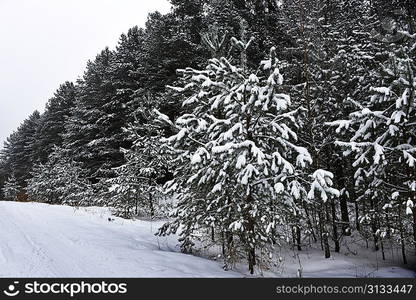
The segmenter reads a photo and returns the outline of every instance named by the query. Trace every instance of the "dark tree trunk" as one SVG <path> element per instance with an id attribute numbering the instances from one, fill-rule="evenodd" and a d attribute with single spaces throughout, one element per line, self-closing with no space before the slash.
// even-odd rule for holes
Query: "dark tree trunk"
<path id="1" fill-rule="evenodd" d="M 325 222 L 322 225 L 323 231 L 322 236 L 323 244 L 324 248 L 325 258 L 330 258 L 331 254 L 330 256 L 329 236 L 329 233 L 327 229 L 327 224 L 329 221 L 329 217 L 328 206 L 326 202 L 325 205 L 322 206 L 325 211 L 323 212 L 323 216 L 321 220 Z"/>
<path id="2" fill-rule="evenodd" d="M 225 233 L 224 230 L 221 234 L 222 242 L 222 252 L 224 260 L 224 269 L 228 270 L 229 268 L 229 263 L 230 257 L 232 253 L 233 243 L 233 236 L 230 232 L 226 231 Z"/>
<path id="3" fill-rule="evenodd" d="M 152 220 L 153 218 L 155 213 L 154 210 L 153 200 L 151 192 L 149 192 L 149 201 L 150 213 Z"/>
<path id="4" fill-rule="evenodd" d="M 302 201 L 302 205 L 305 212 L 306 218 L 307 223 L 312 235 L 314 243 L 318 242 L 317 241 L 317 238 L 312 224 L 309 212 L 304 201 Z"/>
<path id="5" fill-rule="evenodd" d="M 377 251 L 379 250 L 379 239 L 377 233 L 377 225 L 376 227 L 375 222 L 372 222 L 371 229 L 372 227 L 372 232 L 374 244 L 374 250 Z"/>
<path id="6" fill-rule="evenodd" d="M 386 229 L 387 233 L 386 234 L 388 239 L 390 239 L 391 226 L 390 222 L 389 213 L 389 209 L 387 208 L 385 212 L 386 216 Z"/>
<path id="7" fill-rule="evenodd" d="M 380 245 L 382 254 L 382 259 L 385 260 L 385 255 L 384 244 L 383 237 L 380 236 L 379 241 L 380 241 Z M 380 219 L 379 217 L 378 220 L 378 225 L 377 223 L 378 228 L 381 228 Z"/>
<path id="8" fill-rule="evenodd" d="M 302 250 L 301 245 L 301 237 L 300 226 L 296 224 L 292 226 L 292 237 L 293 249 L 294 249 L 296 245 L 296 247 L 298 251 L 300 251 Z"/>
<path id="9" fill-rule="evenodd" d="M 153 220 L 153 218 L 155 214 L 153 200 L 152 195 L 152 191 L 149 190 L 149 205 L 151 217 Z M 150 177 L 148 181 L 149 186 L 152 186 L 152 182 Z"/>
<path id="10" fill-rule="evenodd" d="M 378 213 L 376 210 L 373 199 L 371 197 L 370 200 L 370 206 L 372 214 L 371 222 L 371 226 L 374 244 L 374 250 L 377 251 L 379 250 L 379 239 L 377 233 L 378 228 L 377 224 L 379 223 L 378 220 Z"/>
<path id="11" fill-rule="evenodd" d="M 322 236 L 323 240 L 324 248 L 325 258 L 330 258 L 331 254 L 330 256 L 330 249 L 328 239 L 328 235 L 330 235 L 326 232 L 324 232 Z"/>
<path id="12" fill-rule="evenodd" d="M 384 244 L 382 239 L 380 239 L 380 243 L 382 254 L 382 259 L 385 260 L 386 258 L 385 257 Z"/>
<path id="13" fill-rule="evenodd" d="M 224 231 L 222 231 L 221 234 L 222 250 L 222 254 L 225 261 L 226 258 L 226 244 Z"/>
<path id="14" fill-rule="evenodd" d="M 347 236 L 351 235 L 350 224 L 348 208 L 347 199 L 346 195 L 345 194 L 340 196 L 340 208 L 341 212 L 342 226 L 343 233 L 346 237 Z"/>
<path id="15" fill-rule="evenodd" d="M 405 241 L 403 229 L 402 217 L 401 212 L 401 208 L 399 204 L 398 209 L 398 222 L 400 234 L 401 249 L 403 261 L 403 264 L 407 264 L 406 250 L 405 247 Z"/>
<path id="16" fill-rule="evenodd" d="M 348 209 L 348 197 L 346 192 L 348 186 L 345 179 L 344 164 L 340 161 L 336 170 L 337 174 L 337 178 L 339 178 L 338 183 L 338 184 L 340 188 L 344 189 L 344 192 L 340 195 L 339 199 L 341 215 L 343 235 L 347 236 L 351 235 L 350 224 L 349 214 Z"/>
<path id="17" fill-rule="evenodd" d="M 245 242 L 247 246 L 248 253 L 248 261 L 250 274 L 254 274 L 254 267 L 256 264 L 256 257 L 254 241 L 255 241 L 255 221 L 251 215 L 250 216 L 249 209 L 248 210 L 245 217 L 247 221 L 247 225 L 246 240 Z M 246 203 L 248 204 L 248 207 L 251 207 L 251 202 L 252 204 L 253 199 L 251 194 L 249 194 L 246 199 Z"/>
<path id="18" fill-rule="evenodd" d="M 332 225 L 333 233 L 333 238 L 335 246 L 335 252 L 339 253 L 340 251 L 340 246 L 338 232 L 337 226 L 336 221 L 337 223 L 336 212 L 335 202 L 332 198 L 330 202 L 331 206 Z"/>
<path id="19" fill-rule="evenodd" d="M 250 274 L 254 274 L 254 267 L 256 264 L 255 250 L 254 248 L 250 248 L 248 252 L 248 258 L 249 268 Z"/>
<path id="20" fill-rule="evenodd" d="M 296 236 L 297 246 L 297 250 L 300 251 L 302 250 L 301 245 L 301 228 L 298 224 L 296 227 Z"/>
<path id="21" fill-rule="evenodd" d="M 359 208 L 358 203 L 355 199 L 354 203 L 355 205 L 355 220 L 356 230 L 359 231 L 361 230 L 360 226 L 359 215 Z"/>
<path id="22" fill-rule="evenodd" d="M 320 240 L 321 248 L 322 252 L 324 250 L 323 237 L 323 221 L 324 223 L 322 212 L 323 207 L 321 204 L 321 210 L 317 212 L 318 217 L 319 231 Z"/>

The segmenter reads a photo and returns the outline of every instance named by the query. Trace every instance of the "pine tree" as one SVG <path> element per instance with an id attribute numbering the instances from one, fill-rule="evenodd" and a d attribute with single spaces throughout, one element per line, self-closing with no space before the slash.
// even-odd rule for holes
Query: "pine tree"
<path id="1" fill-rule="evenodd" d="M 296 116 L 301 109 L 291 109 L 290 97 L 281 91 L 283 77 L 279 71 L 275 48 L 271 49 L 269 59 L 262 62 L 258 71 L 254 73 L 247 69 L 246 58 L 246 51 L 250 43 L 233 38 L 232 43 L 241 53 L 240 63 L 234 66 L 227 58 L 211 59 L 205 70 L 200 71 L 189 68 L 179 71 L 184 75 L 185 88 L 172 88 L 186 97 L 183 103 L 188 112 L 177 119 L 174 125 L 178 129 L 177 133 L 165 140 L 178 155 L 179 164 L 173 181 L 167 186 L 178 194 L 179 201 L 174 214 L 174 221 L 168 223 L 161 229 L 159 234 L 167 234 L 178 231 L 179 226 L 183 226 L 180 239 L 183 251 L 190 251 L 193 244 L 192 240 L 196 231 L 213 230 L 221 234 L 227 259 L 234 247 L 242 251 L 248 259 L 249 269 L 253 274 L 259 249 L 267 252 L 268 245 L 277 237 L 273 236 L 279 225 L 285 222 L 285 215 L 297 207 L 296 199 L 300 199 L 306 192 L 298 177 L 302 169 L 312 162 L 307 149 L 296 145 Z M 164 120 L 168 121 L 166 116 L 159 116 Z"/>
<path id="2" fill-rule="evenodd" d="M 113 140 L 117 132 L 121 131 L 122 128 L 113 126 L 111 122 L 114 115 L 114 108 L 109 105 L 116 94 L 116 90 L 112 78 L 112 65 L 114 57 L 114 52 L 106 48 L 92 62 L 88 62 L 87 69 L 82 80 L 78 81 L 79 90 L 71 116 L 65 124 L 65 130 L 63 146 L 76 161 L 82 163 L 84 169 L 88 170 L 90 177 L 96 182 L 102 177 L 107 177 L 109 170 L 114 166 L 119 165 L 123 162 L 123 157 L 119 149 L 119 145 L 113 142 Z"/>
<path id="3" fill-rule="evenodd" d="M 135 121 L 130 124 L 125 130 L 127 135 L 132 142 L 133 146 L 129 149 L 122 149 L 125 156 L 126 163 L 116 169 L 116 177 L 107 181 L 110 186 L 110 193 L 106 196 L 111 199 L 110 204 L 118 209 L 126 216 L 131 215 L 134 208 L 134 215 L 144 214 L 152 218 L 158 215 L 166 215 L 167 204 L 164 200 L 162 185 L 166 180 L 164 180 L 169 174 L 170 164 L 169 160 L 170 158 L 160 140 L 163 135 L 163 129 L 158 122 L 155 121 L 157 115 L 152 111 L 157 105 L 159 101 L 149 96 L 141 100 L 138 108 L 135 112 Z"/>
<path id="4" fill-rule="evenodd" d="M 34 143 L 31 156 L 33 161 L 37 163 L 45 163 L 48 157 L 52 152 L 55 147 L 61 147 L 63 142 L 63 135 L 65 132 L 65 124 L 71 115 L 71 110 L 74 106 L 76 95 L 76 86 L 70 82 L 66 82 L 61 85 L 52 98 L 46 103 L 45 112 L 40 116 L 39 124 L 34 139 Z"/>
<path id="5" fill-rule="evenodd" d="M 370 3 L 363 1 L 342 1 L 290 0 L 283 3 L 281 21 L 292 40 L 293 47 L 287 48 L 284 55 L 286 66 L 285 70 L 289 75 L 290 81 L 287 83 L 293 102 L 306 108 L 304 123 L 300 126 L 299 137 L 302 146 L 306 147 L 314 158 L 310 173 L 317 169 L 325 169 L 334 174 L 334 186 L 340 190 L 340 196 L 325 202 L 308 200 L 303 203 L 304 212 L 306 221 L 315 241 L 317 240 L 312 220 L 316 215 L 320 223 L 316 231 L 322 236 L 322 229 L 332 237 L 336 252 L 340 251 L 341 239 L 351 234 L 350 202 L 358 207 L 353 179 L 354 172 L 350 158 L 343 157 L 339 150 L 333 146 L 334 138 L 333 132 L 323 124 L 326 122 L 347 117 L 352 107 L 347 99 L 356 99 L 365 96 L 368 88 L 375 80 L 371 70 L 381 58 L 375 56 L 381 52 L 376 41 L 369 43 L 371 35 L 377 24 L 372 15 Z M 325 229 L 331 224 L 331 230 Z"/>
<path id="6" fill-rule="evenodd" d="M 407 224 L 413 223 L 413 244 L 416 239 L 414 209 L 416 190 L 415 155 L 416 151 L 415 144 L 416 101 L 415 92 L 416 81 L 414 76 L 416 71 L 416 47 L 415 36 L 403 31 L 404 42 L 391 44 L 390 59 L 383 64 L 380 70 L 381 86 L 371 87 L 370 91 L 373 95 L 366 101 L 355 103 L 360 109 L 350 114 L 349 120 L 339 120 L 328 124 L 332 126 L 337 126 L 337 131 L 346 130 L 354 132 L 350 141 L 343 142 L 339 141 L 337 144 L 348 149 L 346 153 L 354 156 L 356 171 L 356 184 L 363 186 L 367 189 L 363 195 L 370 205 L 370 214 L 368 218 L 371 224 L 376 250 L 378 249 L 378 236 L 383 215 L 381 208 L 393 208 L 397 213 L 397 223 L 404 262 L 406 262 L 405 235 L 411 230 Z M 414 217 L 412 221 L 405 218 L 405 212 Z"/>
<path id="7" fill-rule="evenodd" d="M 77 206 L 84 206 L 92 204 L 92 188 L 90 183 L 85 177 L 85 171 L 81 168 L 80 163 L 75 162 L 70 158 L 66 154 L 62 149 L 56 147 L 45 164 L 40 164 L 36 165 L 32 173 L 32 178 L 28 180 L 27 192 L 30 200 L 35 201 L 58 204 L 65 204 Z"/>
<path id="8" fill-rule="evenodd" d="M 7 180 L 6 181 L 3 188 L 3 192 L 5 199 L 10 201 L 14 201 L 18 200 L 18 195 L 20 194 L 21 190 L 21 188 L 14 174 L 11 174 Z"/>
<path id="9" fill-rule="evenodd" d="M 23 188 L 26 186 L 26 180 L 31 177 L 29 173 L 35 163 L 33 155 L 34 147 L 36 139 L 35 137 L 41 116 L 39 112 L 35 111 L 26 119 L 22 123 L 17 130 L 8 137 L 0 154 L 0 159 L 2 162 L 1 176 L 7 178 L 8 174 L 13 173 L 20 186 Z"/>

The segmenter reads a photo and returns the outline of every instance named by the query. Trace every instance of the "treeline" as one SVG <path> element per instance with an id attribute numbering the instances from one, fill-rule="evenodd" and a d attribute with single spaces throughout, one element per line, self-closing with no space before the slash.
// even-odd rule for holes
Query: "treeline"
<path id="1" fill-rule="evenodd" d="M 183 252 L 192 252 L 198 239 L 207 245 L 221 245 L 225 267 L 231 267 L 236 259 L 247 258 L 250 272 L 275 258 L 270 255 L 275 244 L 288 243 L 300 251 L 310 243 L 320 243 L 326 257 L 340 250 L 342 240 L 352 235 L 361 237 L 386 259 L 389 255 L 388 249 L 399 248 L 404 263 L 416 253 L 416 113 L 416 23 L 416 4 L 410 0 L 289 0 L 285 1 L 259 0 L 173 0 L 170 14 L 151 13 L 144 29 L 134 27 L 121 36 L 116 50 L 104 49 L 87 67 L 82 79 L 74 83 L 63 83 L 48 102 L 44 113 L 33 112 L 7 140 L 0 157 L 0 181 L 4 198 L 74 205 L 105 205 L 115 207 L 124 217 L 170 215 L 171 219 L 158 231 L 160 235 L 179 232 Z"/>

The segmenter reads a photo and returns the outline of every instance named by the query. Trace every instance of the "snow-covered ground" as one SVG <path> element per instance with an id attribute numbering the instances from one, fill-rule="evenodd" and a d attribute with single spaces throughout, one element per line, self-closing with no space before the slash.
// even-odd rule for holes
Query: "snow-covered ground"
<path id="1" fill-rule="evenodd" d="M 154 234 L 162 222 L 135 221 L 112 217 L 110 211 L 104 208 L 84 208 L 76 209 L 66 206 L 56 206 L 37 203 L 0 202 L 0 277 L 232 277 L 245 276 L 246 270 L 245 265 L 237 266 L 235 271 L 223 271 L 220 262 L 185 254 L 179 253 L 177 238 L 173 236 L 169 237 L 156 237 Z M 308 277 L 416 277 L 416 273 L 399 266 L 398 262 L 390 261 L 384 262 L 372 252 L 366 249 L 357 255 L 339 254 L 328 260 L 323 259 L 321 251 L 309 249 L 299 254 L 299 260 L 296 252 L 285 250 L 278 252 L 282 259 L 273 272 L 264 272 L 264 276 L 273 276 L 294 277 L 301 265 L 303 276 Z M 115 221 L 108 221 L 109 216 Z M 208 253 L 201 253 L 209 257 Z"/>
<path id="2" fill-rule="evenodd" d="M 76 209 L 66 206 L 57 206 L 35 203 L 1 202 L 0 203 L 0 277 L 221 277 L 239 276 L 233 272 L 225 272 L 217 262 L 177 252 L 175 237 L 164 238 L 153 236 L 161 222 L 131 221 L 115 217 L 113 222 L 108 221 L 110 214 L 108 210 L 99 208 L 85 209 Z"/>

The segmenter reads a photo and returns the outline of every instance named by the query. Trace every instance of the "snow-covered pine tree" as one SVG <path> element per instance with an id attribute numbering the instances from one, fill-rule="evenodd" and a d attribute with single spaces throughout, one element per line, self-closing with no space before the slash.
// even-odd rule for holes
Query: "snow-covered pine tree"
<path id="1" fill-rule="evenodd" d="M 331 219 L 327 216 L 331 213 L 333 237 L 337 237 L 338 235 L 336 226 L 334 226 L 335 214 L 336 212 L 334 207 L 335 205 L 333 200 L 340 196 L 340 192 L 336 189 L 332 187 L 334 175 L 330 172 L 322 169 L 318 169 L 311 175 L 312 181 L 310 189 L 307 196 L 308 199 L 321 208 L 321 212 L 319 212 L 319 224 L 323 247 L 324 248 L 325 258 L 330 258 L 330 248 L 328 240 L 330 230 L 328 230 L 329 223 L 323 222 L 327 220 Z M 331 208 L 331 212 L 329 211 L 329 207 L 326 205 L 329 199 L 330 200 Z M 336 248 L 338 243 L 335 243 Z"/>
<path id="2" fill-rule="evenodd" d="M 386 217 L 393 221 L 395 231 L 399 233 L 398 239 L 400 243 L 404 262 L 406 262 L 406 236 L 413 230 L 412 243 L 416 244 L 416 210 L 414 205 L 416 194 L 416 82 L 416 36 L 405 31 L 401 31 L 402 38 L 400 42 L 390 44 L 390 58 L 381 66 L 380 73 L 381 80 L 380 86 L 371 88 L 372 95 L 367 102 L 356 103 L 358 110 L 350 114 L 350 118 L 329 123 L 329 125 L 337 127 L 337 132 L 345 130 L 353 132 L 353 137 L 348 141 L 338 141 L 337 144 L 347 149 L 345 154 L 352 154 L 355 159 L 354 166 L 357 170 L 355 176 L 357 185 L 365 185 L 367 189 L 362 195 L 370 204 L 370 211 L 374 215 L 367 217 L 372 221 L 374 238 L 377 242 L 380 230 L 387 227 L 387 223 L 382 224 L 380 214 L 391 214 Z"/>
<path id="3" fill-rule="evenodd" d="M 0 151 L 0 157 L 2 169 L 0 171 L 0 177 L 7 178 L 12 172 L 21 187 L 25 188 L 26 184 L 26 180 L 30 177 L 29 173 L 34 163 L 33 154 L 34 145 L 36 140 L 35 135 L 39 124 L 40 116 L 39 112 L 35 110 L 29 117 L 25 119 L 16 131 L 9 136 L 4 144 L 4 146 Z"/>
<path id="4" fill-rule="evenodd" d="M 6 200 L 13 201 L 14 201 L 18 200 L 18 196 L 21 191 L 21 187 L 18 182 L 14 174 L 12 173 L 8 178 L 5 183 L 3 189 L 3 194 Z"/>
<path id="5" fill-rule="evenodd" d="M 33 139 L 34 141 L 32 148 L 31 158 L 34 163 L 45 163 L 48 157 L 54 149 L 54 146 L 61 146 L 63 141 L 62 136 L 64 132 L 65 123 L 71 115 L 71 109 L 73 109 L 76 95 L 77 86 L 71 82 L 66 82 L 60 85 L 53 97 L 49 99 L 45 107 L 45 109 L 39 120 L 39 124 L 35 135 Z"/>
<path id="6" fill-rule="evenodd" d="M 296 200 L 307 194 L 302 182 L 298 180 L 299 173 L 312 161 L 307 149 L 296 145 L 296 117 L 302 108 L 292 109 L 290 98 L 282 90 L 283 77 L 279 70 L 275 47 L 270 50 L 270 57 L 262 62 L 258 70 L 247 70 L 245 55 L 250 43 L 232 38 L 232 44 L 241 54 L 241 60 L 236 64 L 225 58 L 211 59 L 205 70 L 197 70 L 189 68 L 179 71 L 183 76 L 185 84 L 183 88 L 171 87 L 186 98 L 182 104 L 188 112 L 179 117 L 173 125 L 179 132 L 165 140 L 176 154 L 179 162 L 174 179 L 167 184 L 168 190 L 178 194 L 178 202 L 173 214 L 174 220 L 164 225 L 159 231 L 160 235 L 177 232 L 180 227 L 182 251 L 191 251 L 193 240 L 198 232 L 214 232 L 221 236 L 225 261 L 234 249 L 243 253 L 248 260 L 249 270 L 253 274 L 259 249 L 265 251 L 278 237 L 276 233 L 278 226 L 285 223 L 286 216 L 296 209 Z M 163 115 L 159 116 L 167 122 L 171 122 Z"/>
<path id="7" fill-rule="evenodd" d="M 119 141 L 122 124 L 114 120 L 117 114 L 125 111 L 125 107 L 114 99 L 119 96 L 115 85 L 120 83 L 114 77 L 114 64 L 115 52 L 105 48 L 94 60 L 87 63 L 87 69 L 82 79 L 78 81 L 78 85 L 76 97 L 72 111 L 70 116 L 65 123 L 65 129 L 63 137 L 63 147 L 67 150 L 69 155 L 77 162 L 82 162 L 82 166 L 88 173 L 94 183 L 98 182 L 100 178 L 111 176 L 111 168 L 120 165 L 123 161 L 123 156 L 120 152 L 121 145 Z"/>
<path id="8" fill-rule="evenodd" d="M 99 188 L 100 192 L 100 200 L 105 203 L 106 206 L 114 207 L 116 215 L 125 218 L 131 218 L 140 213 L 138 208 L 142 208 L 139 195 L 137 189 L 138 182 L 137 181 L 136 175 L 132 167 L 127 162 L 121 166 L 114 169 L 115 178 L 103 179 L 106 182 L 101 182 L 102 186 Z M 100 201 L 96 204 L 102 205 Z"/>
<path id="9" fill-rule="evenodd" d="M 361 54 L 367 53 L 362 45 L 361 39 L 368 38 L 359 29 L 362 24 L 368 25 L 366 5 L 356 0 L 347 1 L 339 0 L 322 1 L 316 0 L 290 0 L 282 2 L 282 13 L 281 22 L 292 40 L 293 47 L 283 48 L 285 66 L 284 73 L 289 74 L 287 83 L 294 105 L 306 107 L 305 116 L 298 132 L 299 143 L 308 149 L 313 159 L 313 164 L 308 172 L 312 173 L 317 169 L 329 170 L 335 175 L 334 186 L 341 190 L 340 198 L 330 197 L 327 202 L 319 198 L 313 199 L 308 199 L 302 203 L 304 218 L 308 225 L 304 230 L 309 231 L 314 241 L 318 241 L 317 236 L 325 236 L 330 235 L 334 243 L 335 253 L 340 251 L 340 237 L 351 234 L 348 204 L 351 173 L 351 168 L 345 168 L 348 162 L 333 145 L 333 136 L 332 131 L 324 126 L 324 122 L 338 119 L 347 114 L 348 108 L 344 103 L 345 95 L 350 95 L 361 87 L 359 80 L 366 71 L 363 59 L 357 61 L 357 51 Z M 318 227 L 313 225 L 313 219 L 319 219 Z M 360 18 L 355 17 L 359 11 Z"/>
<path id="10" fill-rule="evenodd" d="M 84 178 L 85 172 L 81 167 L 80 163 L 75 162 L 65 154 L 65 151 L 60 148 L 55 148 L 45 164 L 40 164 L 36 165 L 32 174 L 32 178 L 28 180 L 27 192 L 30 200 L 58 204 L 65 204 L 77 206 L 81 206 L 90 205 L 92 198 L 92 189 L 88 180 Z"/>
<path id="11" fill-rule="evenodd" d="M 115 169 L 117 176 L 108 180 L 110 187 L 110 204 L 115 207 L 126 216 L 131 216 L 134 209 L 134 216 L 139 214 L 149 216 L 152 218 L 158 215 L 166 215 L 166 203 L 163 202 L 164 196 L 162 190 L 163 179 L 169 171 L 170 158 L 160 140 L 163 135 L 162 129 L 158 122 L 154 122 L 157 118 L 157 114 L 151 110 L 152 107 L 158 107 L 158 101 L 149 95 L 142 98 L 135 114 L 135 121 L 128 126 L 125 130 L 126 134 L 133 145 L 130 149 L 123 149 L 126 163 Z"/>

